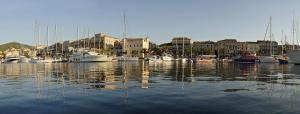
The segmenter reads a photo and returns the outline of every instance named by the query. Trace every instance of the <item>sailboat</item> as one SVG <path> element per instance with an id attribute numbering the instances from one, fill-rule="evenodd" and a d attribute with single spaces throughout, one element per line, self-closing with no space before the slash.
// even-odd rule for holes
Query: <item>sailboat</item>
<path id="1" fill-rule="evenodd" d="M 123 18 L 124 26 L 123 41 L 123 47 L 122 45 L 123 49 L 122 47 L 123 51 L 123 56 L 119 57 L 117 57 L 118 61 L 137 61 L 140 59 L 137 57 L 131 57 L 124 53 L 126 53 L 126 39 L 127 41 L 126 37 L 126 33 L 127 35 L 126 30 L 126 16 L 124 12 Z"/>
<path id="2" fill-rule="evenodd" d="M 272 35 L 273 37 L 272 32 L 272 17 L 270 16 L 269 24 L 268 24 L 265 35 L 264 42 L 268 31 L 269 30 L 270 45 L 270 50 L 269 55 L 265 56 L 259 56 L 259 59 L 261 63 L 273 63 L 277 62 L 275 57 L 271 56 L 273 55 L 273 50 L 274 50 L 273 48 Z"/>
<path id="3" fill-rule="evenodd" d="M 285 41 L 284 41 L 283 40 L 284 34 L 283 36 L 283 32 L 282 30 L 282 34 L 281 45 L 282 43 L 281 47 L 281 55 L 279 56 L 278 57 L 279 64 L 288 64 L 289 59 L 287 55 L 286 54 L 285 55 L 283 51 L 284 51 L 286 44 L 286 36 L 285 37 Z M 283 42 L 284 42 L 285 42 L 284 44 Z"/>
<path id="4" fill-rule="evenodd" d="M 296 36 L 297 44 L 299 39 L 298 40 L 299 29 L 298 31 L 299 27 L 298 26 L 299 24 L 297 20 L 297 28 L 295 31 L 295 23 L 293 18 L 293 41 L 291 42 L 293 42 L 292 46 L 293 44 L 293 49 L 289 51 L 287 51 L 287 55 L 289 58 L 289 63 L 294 63 L 292 64 L 299 65 L 300 63 L 300 51 L 299 47 L 298 49 L 295 49 L 294 39 L 295 35 L 296 32 Z"/>

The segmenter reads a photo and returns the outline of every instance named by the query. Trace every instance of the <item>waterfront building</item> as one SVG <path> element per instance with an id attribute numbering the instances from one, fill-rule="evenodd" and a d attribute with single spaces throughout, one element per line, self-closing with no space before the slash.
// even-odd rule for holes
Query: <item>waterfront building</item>
<path id="1" fill-rule="evenodd" d="M 194 42 L 193 43 L 193 49 L 195 54 L 198 55 L 214 55 L 215 53 L 215 49 L 216 51 L 215 46 L 215 42 L 211 41 L 205 41 L 199 42 L 201 41 L 196 41 Z"/>
<path id="2" fill-rule="evenodd" d="M 125 52 L 127 56 L 132 57 L 139 57 L 143 58 L 144 56 L 144 50 L 148 50 L 149 48 L 150 41 L 148 37 L 144 37 L 146 38 L 126 38 L 125 41 Z M 123 42 L 124 44 L 123 40 L 122 40 L 119 45 L 122 45 L 123 48 Z"/>
<path id="3" fill-rule="evenodd" d="M 257 44 L 259 45 L 259 49 L 260 49 L 258 54 L 262 56 L 269 56 L 270 54 L 275 55 L 279 54 L 278 53 L 278 43 L 276 41 L 272 41 L 272 44 L 271 41 L 267 40 L 257 40 Z"/>
<path id="4" fill-rule="evenodd" d="M 235 56 L 234 55 L 236 52 L 236 46 L 238 43 L 236 39 L 223 39 L 225 40 L 221 40 L 216 43 L 216 47 L 218 51 L 219 57 L 220 55 L 223 59 L 224 58 Z"/>
<path id="5" fill-rule="evenodd" d="M 247 51 L 248 51 L 252 53 L 258 53 L 260 49 L 260 47 L 258 43 L 256 42 L 246 42 L 247 46 Z"/>
<path id="6" fill-rule="evenodd" d="M 102 49 L 113 49 L 115 44 L 115 42 L 120 42 L 120 39 L 116 37 L 111 36 L 104 33 L 98 33 L 100 34 L 95 34 L 95 36 L 96 40 L 95 38 L 96 47 Z M 94 41 L 89 41 L 92 42 Z M 93 40 L 92 38 L 91 40 Z M 92 44 L 91 46 L 93 46 Z"/>
<path id="7" fill-rule="evenodd" d="M 172 43 L 173 52 L 177 53 L 175 55 L 179 56 L 183 56 L 183 47 L 185 51 L 190 51 L 188 50 L 192 47 L 193 41 L 190 39 L 192 38 L 184 37 L 175 37 L 173 38 L 171 43 Z M 191 54 L 186 52 L 185 52 L 184 56 L 189 55 Z"/>
<path id="8" fill-rule="evenodd" d="M 249 51 L 248 49 L 247 51 L 247 43 L 245 42 L 237 42 L 236 46 L 234 48 L 234 54 L 239 54 L 240 52 Z"/>

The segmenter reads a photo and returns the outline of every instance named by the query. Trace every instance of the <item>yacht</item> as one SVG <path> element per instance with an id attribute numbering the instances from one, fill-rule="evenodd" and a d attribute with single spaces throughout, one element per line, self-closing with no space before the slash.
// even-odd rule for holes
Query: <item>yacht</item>
<path id="1" fill-rule="evenodd" d="M 214 55 L 203 55 L 199 57 L 197 57 L 195 61 L 198 63 L 212 63 L 216 61 L 215 58 L 217 57 Z"/>
<path id="2" fill-rule="evenodd" d="M 159 57 L 161 56 L 155 55 L 148 58 L 149 63 L 150 62 L 161 62 L 163 60 Z"/>
<path id="3" fill-rule="evenodd" d="M 109 55 L 99 54 L 95 52 L 90 51 L 88 52 L 84 52 L 80 53 L 82 52 L 72 54 L 69 59 L 70 62 L 108 62 L 113 60 L 113 57 L 107 56 Z"/>
<path id="4" fill-rule="evenodd" d="M 161 60 L 166 61 L 171 61 L 175 59 L 170 55 L 168 54 L 163 54 L 163 57 L 162 55 Z"/>
<path id="5" fill-rule="evenodd" d="M 44 62 L 43 58 L 39 57 L 32 57 L 29 61 L 29 63 L 44 63 Z"/>
<path id="6" fill-rule="evenodd" d="M 24 56 L 20 56 L 20 58 L 18 62 L 21 63 L 27 63 L 31 60 L 30 59 Z"/>
<path id="7" fill-rule="evenodd" d="M 261 63 L 274 63 L 278 62 L 275 57 L 271 56 L 260 56 L 258 57 Z"/>
<path id="8" fill-rule="evenodd" d="M 18 62 L 20 58 L 13 56 L 7 56 L 4 60 L 3 62 L 6 63 L 18 63 Z"/>
<path id="9" fill-rule="evenodd" d="M 239 55 L 234 58 L 234 62 L 239 63 L 253 64 L 257 63 L 258 57 L 257 59 L 256 54 L 252 54 L 249 52 L 241 52 L 240 55 Z"/>
<path id="10" fill-rule="evenodd" d="M 116 60 L 121 61 L 138 61 L 140 59 L 137 57 L 131 57 L 121 56 L 116 58 L 118 59 Z"/>

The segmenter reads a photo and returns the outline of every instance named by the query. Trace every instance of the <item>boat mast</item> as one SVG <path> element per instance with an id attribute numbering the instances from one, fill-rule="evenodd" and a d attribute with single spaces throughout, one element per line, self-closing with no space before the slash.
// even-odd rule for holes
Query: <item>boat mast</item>
<path id="1" fill-rule="evenodd" d="M 190 44 L 190 49 L 191 47 L 190 51 L 191 51 L 190 55 L 191 57 L 190 58 L 192 59 L 192 44 Z"/>
<path id="2" fill-rule="evenodd" d="M 76 35 L 77 39 L 77 46 L 76 47 L 78 52 L 79 46 L 79 29 L 77 25 L 77 37 Z"/>
<path id="3" fill-rule="evenodd" d="M 49 48 L 49 28 L 47 24 L 46 31 L 46 56 L 48 56 Z"/>
<path id="4" fill-rule="evenodd" d="M 90 32 L 89 31 L 89 27 L 88 30 L 88 34 L 87 32 L 88 39 L 87 37 L 88 41 L 88 48 L 90 51 L 90 41 L 89 36 Z"/>
<path id="5" fill-rule="evenodd" d="M 299 21 L 297 19 L 297 26 L 296 24 L 297 28 L 296 26 L 297 31 L 296 34 L 297 46 L 299 46 L 299 36 L 298 38 L 299 34 Z"/>
<path id="6" fill-rule="evenodd" d="M 96 46 L 95 41 L 96 43 L 96 39 L 95 30 L 94 33 L 94 43 L 93 41 L 94 45 L 93 48 L 94 46 L 94 51 L 95 53 Z"/>
<path id="7" fill-rule="evenodd" d="M 272 56 L 273 52 L 272 54 L 273 48 L 272 43 L 273 45 L 272 40 L 272 16 L 270 16 L 270 29 L 269 30 L 270 34 L 269 32 L 270 42 L 270 56 Z"/>
<path id="8" fill-rule="evenodd" d="M 57 44 L 58 42 L 57 37 L 56 33 L 57 35 L 57 25 L 55 23 L 54 30 L 54 36 L 53 36 L 55 40 L 55 56 L 57 56 L 57 50 L 58 52 L 57 47 L 58 47 Z"/>
<path id="9" fill-rule="evenodd" d="M 124 26 L 123 39 L 123 54 L 127 53 L 126 52 L 125 45 L 126 47 L 126 15 L 124 11 L 123 16 L 123 22 Z"/>
<path id="10" fill-rule="evenodd" d="M 284 50 L 283 41 L 284 35 L 283 30 L 281 30 L 282 34 L 281 39 L 281 45 L 282 43 L 281 50 L 281 55 L 283 55 L 283 48 Z"/>
<path id="11" fill-rule="evenodd" d="M 182 42 L 183 40 L 183 48 L 182 46 L 183 51 L 182 49 L 183 55 L 183 59 L 184 57 L 184 42 L 185 44 L 184 39 L 185 41 L 184 36 Z"/>
<path id="12" fill-rule="evenodd" d="M 61 50 L 61 57 L 63 57 L 64 53 L 64 42 L 62 34 L 60 32 L 61 42 L 62 43 Z"/>
<path id="13" fill-rule="evenodd" d="M 86 35 L 85 31 L 86 33 L 85 28 L 82 29 L 84 29 L 82 34 L 83 40 L 83 44 L 84 42 L 83 47 L 85 51 L 86 47 L 86 43 L 85 40 L 86 38 L 85 39 Z"/>
<path id="14" fill-rule="evenodd" d="M 292 28 L 292 50 L 296 49 L 295 48 L 295 42 L 294 44 L 295 36 L 295 23 L 294 14 L 293 16 L 293 20 L 292 25 L 293 23 Z"/>

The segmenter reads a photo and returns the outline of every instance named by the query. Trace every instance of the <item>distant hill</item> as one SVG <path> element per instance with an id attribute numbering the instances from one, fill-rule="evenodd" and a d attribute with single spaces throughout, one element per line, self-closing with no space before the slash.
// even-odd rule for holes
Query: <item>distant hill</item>
<path id="1" fill-rule="evenodd" d="M 23 44 L 16 42 L 10 42 L 8 43 L 7 43 L 0 45 L 0 51 L 4 51 L 11 48 L 19 49 L 20 48 L 30 48 L 28 49 L 32 48 L 32 46 L 24 44 Z"/>

